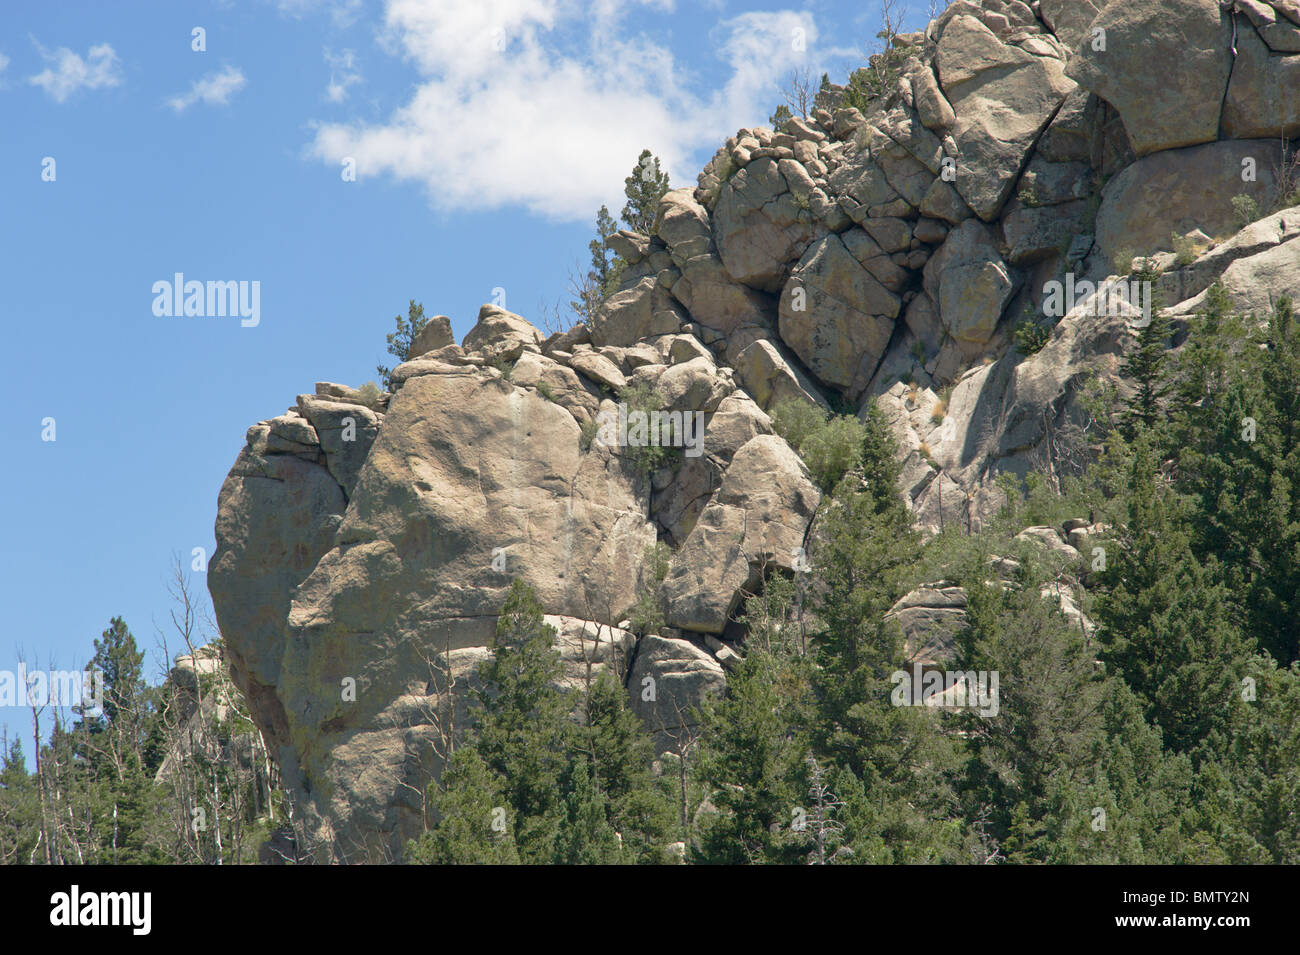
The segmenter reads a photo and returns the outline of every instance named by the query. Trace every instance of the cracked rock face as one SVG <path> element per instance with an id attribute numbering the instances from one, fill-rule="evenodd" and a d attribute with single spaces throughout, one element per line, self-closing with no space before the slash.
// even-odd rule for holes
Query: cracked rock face
<path id="1" fill-rule="evenodd" d="M 1275 196 L 1279 135 L 1300 135 L 1294 92 L 1300 64 L 1300 8 L 1294 0 L 982 0 L 956 0 L 925 31 L 899 38 L 899 83 L 861 110 L 847 105 L 843 86 L 821 89 L 811 116 L 730 136 L 690 187 L 664 195 L 650 235 L 618 232 L 609 243 L 627 263 L 621 284 L 590 324 L 547 339 L 523 317 L 488 305 L 459 345 L 439 315 L 392 377 L 396 393 L 379 397 L 325 382 L 286 412 L 252 426 L 220 493 L 209 584 L 233 668 L 321 860 L 393 859 L 424 823 L 420 792 L 441 771 L 434 750 L 440 707 L 461 715 L 510 582 L 520 576 L 538 591 L 571 679 L 587 664 L 614 668 L 662 750 L 685 724 L 640 699 L 634 679 L 655 675 L 680 713 L 723 688 L 742 603 L 768 573 L 793 568 L 821 502 L 801 460 L 774 431 L 767 413 L 784 401 L 884 412 L 900 445 L 903 492 L 922 528 L 978 527 L 1002 505 L 997 477 L 1066 466 L 1053 455 L 1084 411 L 1080 395 L 1094 377 L 1116 384 L 1135 314 L 1094 308 L 1091 292 L 1046 316 L 1051 283 L 1102 282 L 1123 250 L 1161 263 L 1160 287 L 1174 317 L 1193 312 L 1217 278 L 1240 306 L 1261 310 L 1300 287 L 1300 221 L 1294 208 L 1263 218 Z M 703 446 L 649 473 L 632 449 L 591 437 L 627 387 L 653 389 L 665 411 L 699 417 Z M 939 583 L 904 599 L 893 611 L 918 659 L 940 660 L 962 602 Z M 671 547 L 668 574 L 657 594 L 668 625 L 657 635 L 618 628 L 646 582 L 645 550 L 658 541 Z M 1015 351 L 1012 332 L 1027 316 L 1051 331 L 1046 346 L 1028 358 Z M 1232 199 L 1244 193 L 1260 203 L 1262 220 L 1239 230 Z M 1172 234 L 1206 237 L 1191 261 L 1171 255 Z M 438 653 L 448 658 L 455 685 L 429 665 Z"/>

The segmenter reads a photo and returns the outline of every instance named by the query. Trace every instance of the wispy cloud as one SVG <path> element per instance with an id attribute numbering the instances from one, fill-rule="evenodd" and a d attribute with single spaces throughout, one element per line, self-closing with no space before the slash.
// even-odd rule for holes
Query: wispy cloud
<path id="1" fill-rule="evenodd" d="M 697 149 L 719 146 L 719 132 L 765 120 L 775 100 L 777 83 L 794 67 L 807 64 L 818 34 L 811 13 L 789 10 L 748 13 L 719 23 L 711 39 L 730 75 L 721 89 L 698 94 L 688 89 L 689 64 L 678 65 L 672 52 L 625 23 L 629 12 L 640 5 L 671 12 L 671 0 L 387 0 L 383 38 L 386 48 L 407 58 L 421 76 L 413 95 L 383 122 L 319 123 L 307 154 L 332 163 L 353 157 L 359 177 L 386 175 L 423 184 L 436 208 L 485 209 L 518 203 L 539 214 L 563 220 L 586 220 L 600 203 L 616 196 L 634 159 L 645 146 L 661 157 L 678 185 L 690 183 Z"/>
<path id="2" fill-rule="evenodd" d="M 43 47 L 33 37 L 33 42 L 43 59 L 50 65 L 42 72 L 27 79 L 29 83 L 43 88 L 51 98 L 60 103 L 65 102 L 72 94 L 81 89 L 94 89 L 117 86 L 122 82 L 120 62 L 111 45 L 106 43 L 90 47 L 85 59 L 66 47 L 61 47 L 51 52 Z"/>
<path id="3" fill-rule="evenodd" d="M 199 102 L 209 105 L 227 105 L 233 95 L 246 86 L 246 80 L 241 70 L 235 67 L 227 66 L 220 70 L 207 74 L 195 81 L 188 92 L 171 98 L 166 102 L 178 113 Z"/>
<path id="4" fill-rule="evenodd" d="M 360 82 L 362 78 L 354 51 L 346 49 L 336 56 L 327 47 L 324 51 L 324 59 L 330 67 L 330 77 L 326 91 L 326 97 L 330 102 L 341 103 L 347 98 L 348 88 Z"/>
<path id="5" fill-rule="evenodd" d="M 361 10 L 362 4 L 361 0 L 271 0 L 281 13 L 287 16 L 298 17 L 309 14 L 328 13 L 335 26 L 346 27 L 355 21 Z"/>

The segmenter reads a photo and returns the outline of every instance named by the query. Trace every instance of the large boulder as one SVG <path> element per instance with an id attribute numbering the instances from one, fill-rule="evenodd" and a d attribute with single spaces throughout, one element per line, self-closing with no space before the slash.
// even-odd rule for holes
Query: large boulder
<path id="1" fill-rule="evenodd" d="M 1222 111 L 1222 135 L 1242 139 L 1263 138 L 1293 138 L 1300 134 L 1300 55 L 1277 56 L 1273 54 L 1252 27 L 1242 24 L 1238 33 L 1236 57 Z"/>
<path id="2" fill-rule="evenodd" d="M 641 640 L 629 680 L 631 705 L 655 741 L 656 749 L 660 754 L 687 746 L 696 736 L 694 714 L 711 697 L 721 696 L 727 683 L 722 667 L 710 653 L 687 640 L 651 634 Z"/>
<path id="3" fill-rule="evenodd" d="M 1068 76 L 1118 109 L 1134 148 L 1140 157 L 1158 151 L 1212 142 L 1218 137 L 1221 110 L 1233 65 L 1231 16 L 1223 14 L 1219 0 L 1162 0 L 1158 2 L 1110 2 L 1091 23 L 1091 30 L 1104 29 L 1104 48 L 1095 49 L 1090 36 L 1081 41 L 1067 68 Z"/>
<path id="4" fill-rule="evenodd" d="M 461 346 L 467 351 L 484 351 L 492 356 L 510 359 L 516 358 L 525 349 L 538 350 L 542 340 L 542 334 L 524 318 L 495 305 L 486 304 L 481 307 L 475 326 L 466 334 Z"/>
<path id="5" fill-rule="evenodd" d="M 714 237 L 720 256 L 730 275 L 744 285 L 765 292 L 779 292 L 788 274 L 789 263 L 798 258 L 813 235 L 812 218 L 808 210 L 799 207 L 776 163 L 770 157 L 753 161 L 723 185 L 713 215 Z"/>
<path id="6" fill-rule="evenodd" d="M 945 27 L 936 56 L 940 83 L 957 116 L 952 132 L 957 147 L 956 178 L 952 184 L 971 209 L 986 222 L 996 218 L 1010 194 L 1029 151 L 1065 97 L 1074 89 L 1074 83 L 1065 77 L 1060 60 L 1035 56 L 1016 47 L 1004 45 L 985 24 L 971 16 L 957 16 Z"/>
<path id="7" fill-rule="evenodd" d="M 673 558 L 663 588 L 667 624 L 682 630 L 721 634 L 746 592 L 754 592 L 765 566 L 792 569 L 802 551 L 806 532 L 820 498 L 804 464 L 782 439 L 774 435 L 758 435 L 746 443 L 733 457 L 720 487 Z"/>
<path id="8" fill-rule="evenodd" d="M 1061 42 L 1069 49 L 1074 50 L 1086 37 L 1090 37 L 1089 28 L 1092 22 L 1106 5 L 1106 0 L 1041 0 L 1041 13 L 1043 20 Z"/>
<path id="9" fill-rule="evenodd" d="M 858 381 L 867 382 L 884 354 L 901 308 L 901 299 L 883 285 L 849 252 L 840 236 L 831 234 L 809 247 L 789 280 L 779 302 L 780 337 L 820 381 L 833 387 L 848 388 Z"/>
<path id="10" fill-rule="evenodd" d="M 286 783 L 304 806 L 317 835 L 342 858 L 392 858 L 423 823 L 422 809 L 403 795 L 408 783 L 418 790 L 438 768 L 428 761 L 429 743 L 438 732 L 429 687 L 429 659 L 448 650 L 478 654 L 490 639 L 496 615 L 513 578 L 531 583 L 548 612 L 611 626 L 636 599 L 642 555 L 656 537 L 636 475 L 615 450 L 593 444 L 584 452 L 577 422 L 562 406 L 486 371 L 461 369 L 409 378 L 392 403 L 340 525 L 335 517 L 316 533 L 324 538 L 282 554 L 284 544 L 243 560 L 309 569 L 283 604 L 291 572 L 282 570 L 273 605 L 260 610 L 285 628 L 278 667 L 264 670 L 283 709 L 287 744 L 281 748 Z M 245 527 L 250 515 L 275 528 L 279 522 L 315 526 L 287 505 L 279 518 L 237 499 L 248 479 L 234 476 L 218 524 L 218 571 L 213 592 L 226 635 L 241 653 L 250 641 L 248 622 L 230 619 L 263 584 L 222 585 L 234 574 L 249 576 L 235 557 L 266 541 L 266 530 Z M 341 493 L 323 469 L 295 461 L 289 467 L 324 476 L 327 499 L 310 507 L 318 524 L 341 508 Z M 355 701 L 339 691 L 348 678 L 356 682 Z M 292 485 L 284 484 L 269 493 L 284 495 Z M 273 632 L 262 639 L 274 654 Z"/>
<path id="11" fill-rule="evenodd" d="M 1279 161 L 1279 146 L 1275 140 L 1227 140 L 1184 149 L 1166 151 L 1142 158 L 1125 169 L 1106 185 L 1096 221 L 1096 244 L 1107 262 L 1122 249 L 1138 256 L 1171 249 L 1171 234 L 1183 235 L 1197 229 L 1212 237 L 1223 237 L 1235 232 L 1238 226 L 1232 199 L 1240 194 L 1253 197 L 1262 209 L 1272 204 L 1277 190 L 1273 169 Z"/>
<path id="12" fill-rule="evenodd" d="M 411 360 L 453 344 L 455 341 L 451 326 L 450 317 L 443 315 L 434 315 L 412 342 L 407 358 Z"/>
<path id="13" fill-rule="evenodd" d="M 960 343 L 984 344 L 991 339 L 1007 304 L 1022 282 L 1022 276 L 1002 260 L 995 237 L 989 227 L 972 218 L 952 230 L 943 246 L 925 265 L 925 290 L 937 305 L 940 319 L 947 332 Z"/>
<path id="14" fill-rule="evenodd" d="M 706 253 L 685 260 L 681 267 L 681 275 L 671 289 L 673 296 L 687 308 L 693 321 L 727 335 L 743 327 L 768 327 L 774 324 L 776 311 L 774 298 L 740 283 L 733 278 L 716 254 Z"/>
<path id="15" fill-rule="evenodd" d="M 751 343 L 739 353 L 735 365 L 738 381 L 750 394 L 761 408 L 768 411 L 784 401 L 795 400 L 802 401 L 829 409 L 816 387 L 801 370 L 781 354 L 781 350 L 772 342 L 760 339 Z"/>
<path id="16" fill-rule="evenodd" d="M 659 335 L 676 333 L 682 324 L 683 316 L 675 300 L 657 281 L 657 277 L 648 276 L 643 278 L 633 287 L 614 294 L 601 305 L 591 323 L 591 341 L 594 346 L 631 346 L 647 338 Z"/>
<path id="17" fill-rule="evenodd" d="M 220 489 L 215 530 L 218 547 L 208 565 L 207 579 L 219 627 L 230 648 L 232 673 L 272 751 L 282 759 L 293 760 L 284 706 L 276 691 L 288 636 L 287 620 L 293 593 L 320 560 L 333 546 L 345 505 L 342 489 L 326 468 L 288 455 L 258 452 L 246 445 Z"/>

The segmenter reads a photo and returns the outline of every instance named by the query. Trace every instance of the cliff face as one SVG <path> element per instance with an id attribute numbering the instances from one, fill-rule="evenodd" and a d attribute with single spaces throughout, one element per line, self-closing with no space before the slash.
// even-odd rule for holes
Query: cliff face
<path id="1" fill-rule="evenodd" d="M 813 116 L 732 136 L 691 187 L 665 195 L 651 236 L 621 233 L 610 242 L 629 263 L 622 285 L 592 324 L 545 340 L 524 318 L 487 305 L 460 346 L 438 325 L 395 373 L 396 394 L 376 399 L 324 382 L 286 413 L 253 426 L 220 495 L 209 585 L 236 676 L 300 811 L 310 848 L 320 859 L 392 859 L 423 824 L 422 795 L 491 633 L 510 582 L 520 576 L 539 592 L 574 681 L 593 665 L 662 681 L 659 703 L 633 702 L 651 730 L 669 733 L 691 701 L 722 688 L 737 607 L 767 569 L 797 569 L 820 497 L 799 457 L 774 432 L 767 411 L 787 399 L 858 409 L 873 399 L 891 420 L 904 458 L 903 490 L 923 527 L 978 526 L 1000 505 L 997 475 L 1069 469 L 1068 434 L 1088 379 L 1118 380 L 1119 357 L 1141 312 L 1127 306 L 1098 308 L 1088 290 L 1134 256 L 1156 255 L 1164 301 L 1184 316 L 1219 277 L 1240 306 L 1260 309 L 1300 283 L 1300 208 L 1285 210 L 1239 231 L 1232 198 L 1247 194 L 1266 210 L 1277 200 L 1282 138 L 1300 136 L 1300 9 L 1290 0 L 1150 0 L 1146 2 L 957 0 L 925 31 L 897 38 L 896 77 L 867 113 L 843 106 L 843 90 L 823 90 Z M 598 425 L 618 418 L 617 395 L 629 387 L 704 425 L 700 452 L 653 471 Z M 668 627 L 639 639 L 621 624 L 650 576 L 645 553 L 658 540 L 672 548 L 660 595 Z M 1017 323 L 1051 311 L 1053 282 L 1065 291 L 1061 316 L 1045 347 L 1027 359 L 1009 344 Z M 1162 250 L 1190 232 L 1200 255 L 1177 257 Z"/>

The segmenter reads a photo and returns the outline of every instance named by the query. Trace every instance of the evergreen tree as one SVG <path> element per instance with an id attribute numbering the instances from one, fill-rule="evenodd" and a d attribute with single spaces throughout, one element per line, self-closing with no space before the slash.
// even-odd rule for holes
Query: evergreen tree
<path id="1" fill-rule="evenodd" d="M 458 748 L 450 757 L 439 784 L 429 786 L 434 806 L 440 818 L 439 824 L 416 840 L 408 841 L 405 859 L 408 863 L 435 865 L 471 864 L 515 864 L 519 861 L 501 779 L 485 763 L 473 746 Z"/>
<path id="2" fill-rule="evenodd" d="M 755 648 L 730 672 L 725 698 L 707 701 L 703 714 L 703 746 L 697 761 L 697 774 L 717 812 L 705 822 L 695 852 L 696 862 L 728 865 L 796 862 L 804 849 L 802 832 L 792 838 L 791 827 L 806 800 L 803 761 L 807 745 L 792 730 L 792 709 L 798 704 L 782 691 L 790 685 L 783 671 L 790 665 L 788 659 Z"/>
<path id="3" fill-rule="evenodd" d="M 408 314 L 405 318 L 399 314 L 395 318 L 396 330 L 386 336 L 387 351 L 397 358 L 399 364 L 407 360 L 415 340 L 428 324 L 429 320 L 425 317 L 422 303 L 418 304 L 412 299 L 409 304 Z M 392 378 L 392 368 L 379 363 L 376 369 L 384 388 L 389 391 L 395 390 Z"/>
<path id="4" fill-rule="evenodd" d="M 1150 320 L 1139 330 L 1134 348 L 1125 356 L 1121 374 L 1135 382 L 1135 391 L 1128 403 L 1125 418 L 1130 434 L 1137 424 L 1151 430 L 1163 416 L 1162 402 L 1169 389 L 1167 374 L 1167 353 L 1171 331 L 1169 319 L 1165 314 L 1156 272 L 1147 267 L 1137 273 L 1136 278 L 1149 293 Z"/>
<path id="5" fill-rule="evenodd" d="M 1236 675 L 1247 654 L 1214 560 L 1203 564 L 1193 555 L 1184 509 L 1171 491 L 1162 488 L 1152 438 L 1142 429 L 1134 442 L 1127 496 L 1128 519 L 1115 546 L 1109 549 L 1104 593 L 1099 603 L 1105 661 L 1117 670 L 1148 708 L 1147 717 L 1162 729 L 1167 746 L 1179 752 L 1190 752 L 1214 732 L 1222 733 L 1232 712 Z"/>
<path id="6" fill-rule="evenodd" d="M 573 707 L 572 693 L 557 689 L 563 666 L 554 645 L 555 629 L 543 621 L 543 609 L 534 590 L 522 580 L 515 580 L 504 603 L 491 647 L 492 657 L 479 666 L 482 686 L 474 692 L 479 714 L 475 726 L 475 745 L 487 768 L 502 779 L 502 793 L 511 817 L 515 842 L 522 862 L 544 864 L 554 859 L 565 812 L 562 784 L 574 729 L 569 715 Z"/>
<path id="7" fill-rule="evenodd" d="M 632 172 L 625 180 L 625 194 L 627 201 L 621 213 L 622 220 L 630 231 L 651 236 L 660 200 L 671 188 L 668 174 L 661 171 L 659 159 L 653 155 L 649 149 L 643 149 Z"/>
<path id="8" fill-rule="evenodd" d="M 664 848 L 673 825 L 673 807 L 667 794 L 658 786 L 650 768 L 654 755 L 653 743 L 627 702 L 627 691 L 605 670 L 594 681 L 585 701 L 584 733 L 586 741 L 577 754 L 576 762 L 590 766 L 592 789 L 605 799 L 606 819 L 612 831 L 618 834 L 623 860 L 644 863 L 664 862 Z M 573 772 L 570 779 L 578 780 L 581 775 Z"/>

